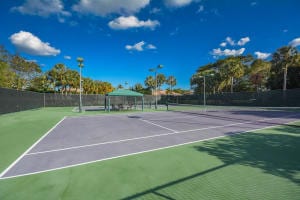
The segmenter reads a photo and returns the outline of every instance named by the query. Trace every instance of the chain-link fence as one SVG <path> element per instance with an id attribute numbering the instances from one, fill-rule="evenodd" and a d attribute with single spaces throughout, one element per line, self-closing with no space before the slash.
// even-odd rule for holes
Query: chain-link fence
<path id="1" fill-rule="evenodd" d="M 40 93 L 28 91 L 15 90 L 13 89 L 0 88 L 0 114 L 20 111 L 44 107 L 75 107 L 79 106 L 79 94 L 72 94 L 50 93 Z M 98 95 L 96 94 L 92 95 L 88 95 L 82 94 L 82 102 L 83 106 L 92 106 L 105 107 L 105 95 Z M 127 105 L 137 105 L 141 108 L 142 102 L 141 98 L 117 96 L 110 97 L 111 104 L 120 105 L 118 104 Z M 144 108 L 152 108 L 155 103 L 155 96 L 149 95 L 144 95 Z M 160 98 L 158 96 L 158 101 Z"/>
<path id="2" fill-rule="evenodd" d="M 206 104 L 209 105 L 232 106 L 246 106 L 269 107 L 300 107 L 300 89 L 290 89 L 285 91 L 281 90 L 275 90 L 260 92 L 242 92 L 226 93 L 210 94 L 206 94 Z M 167 101 L 170 103 L 185 104 L 202 105 L 204 102 L 203 94 L 201 95 L 195 95 L 173 96 L 165 96 L 161 98 L 161 103 L 165 103 Z"/>
<path id="3" fill-rule="evenodd" d="M 285 91 L 280 90 L 276 90 L 261 92 L 241 92 L 229 93 L 207 94 L 206 97 L 206 104 L 209 105 L 232 106 L 254 106 L 277 107 L 281 106 L 292 107 L 300 107 L 300 89 L 290 89 Z M 43 107 L 75 107 L 79 105 L 79 94 L 44 93 L 40 93 L 10 89 L 0 88 L 0 114 L 1 114 Z M 184 95 L 182 96 L 157 96 L 158 104 L 174 103 L 181 104 L 203 105 L 203 95 Z M 105 106 L 105 95 L 98 95 L 82 95 L 82 102 L 84 106 Z M 111 104 L 136 105 L 141 106 L 142 102 L 140 98 L 118 96 L 116 97 L 111 97 Z M 144 104 L 145 108 L 154 108 L 155 102 L 155 96 L 149 95 L 144 95 Z"/>
<path id="4" fill-rule="evenodd" d="M 39 108 L 44 106 L 44 95 L 43 93 L 39 93 L 27 91 L 23 91 L 17 90 L 12 89 L 0 88 L 0 114 L 1 114 L 20 111 Z"/>
<path id="5" fill-rule="evenodd" d="M 79 106 L 79 95 L 77 94 L 71 94 L 51 93 L 45 93 L 45 107 L 68 107 Z M 82 101 L 83 105 L 87 106 L 104 105 L 105 103 L 105 96 L 103 95 L 82 95 Z"/>

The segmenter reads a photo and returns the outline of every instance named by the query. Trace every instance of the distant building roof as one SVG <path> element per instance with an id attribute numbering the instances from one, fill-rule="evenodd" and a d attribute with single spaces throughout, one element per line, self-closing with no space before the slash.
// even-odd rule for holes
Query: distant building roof
<path id="1" fill-rule="evenodd" d="M 165 90 L 158 90 L 157 93 L 157 95 L 169 95 L 178 96 L 182 96 L 182 94 L 174 92 L 173 90 L 172 92 Z M 156 95 L 156 92 L 154 91 L 153 90 L 152 95 Z"/>

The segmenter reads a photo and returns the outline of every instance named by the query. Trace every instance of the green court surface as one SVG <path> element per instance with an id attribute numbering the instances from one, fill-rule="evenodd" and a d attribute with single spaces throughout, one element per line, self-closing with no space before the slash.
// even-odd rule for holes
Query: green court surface
<path id="1" fill-rule="evenodd" d="M 0 200 L 15 199 L 125 199 L 300 199 L 300 122 L 291 124 L 279 126 L 248 133 L 171 148 L 79 166 L 55 171 L 9 179 L 0 180 Z M 80 115 L 82 114 L 71 112 L 72 108 L 47 108 L 43 109 L 0 115 L 0 150 L 1 154 L 0 171 L 4 171 L 10 164 L 64 116 Z M 91 114 L 100 114 L 95 111 Z M 90 114 L 86 112 L 82 115 Z"/>

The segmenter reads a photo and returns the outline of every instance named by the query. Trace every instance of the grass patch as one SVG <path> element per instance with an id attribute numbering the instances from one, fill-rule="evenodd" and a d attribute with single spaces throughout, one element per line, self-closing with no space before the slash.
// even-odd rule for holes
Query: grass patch
<path id="1" fill-rule="evenodd" d="M 291 124 L 240 135 L 186 145 L 178 147 L 131 156 L 44 173 L 0 181 L 0 199 L 131 199 L 300 199 L 300 123 Z M 5 168 L 64 116 L 81 114 L 71 112 L 71 108 L 47 108 L 38 110 L 15 113 L 0 116 L 0 145 L 1 157 L 0 168 Z"/>

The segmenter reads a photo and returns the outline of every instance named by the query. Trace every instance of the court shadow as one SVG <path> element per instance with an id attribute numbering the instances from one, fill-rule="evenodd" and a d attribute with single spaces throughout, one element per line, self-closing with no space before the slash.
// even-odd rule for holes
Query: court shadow
<path id="1" fill-rule="evenodd" d="M 270 174 L 287 179 L 299 185 L 300 185 L 300 177 L 295 175 L 300 172 L 300 137 L 296 135 L 299 134 L 297 128 L 286 126 L 276 127 L 277 135 L 270 132 L 266 132 L 262 134 L 254 133 L 250 133 L 214 140 L 203 142 L 199 145 L 191 147 L 198 151 L 205 152 L 219 159 L 224 163 L 220 165 L 167 183 L 143 191 L 121 199 L 126 200 L 144 198 L 148 196 L 159 199 L 167 199 L 171 200 L 176 199 L 164 191 L 179 184 L 186 183 L 207 174 L 212 173 L 225 167 L 236 164 L 262 169 L 264 173 Z"/>
<path id="2" fill-rule="evenodd" d="M 294 127 L 285 126 L 274 128 L 280 134 L 270 134 L 266 131 L 264 134 L 250 133 L 235 136 L 218 140 L 204 142 L 203 145 L 195 146 L 194 148 L 199 151 L 207 153 L 218 158 L 226 164 L 235 163 L 242 165 L 249 166 L 262 169 L 266 173 L 285 178 L 299 185 L 300 185 L 300 178 L 295 175 L 300 172 L 300 144 L 299 129 Z"/>
<path id="3" fill-rule="evenodd" d="M 189 181 L 192 179 L 198 178 L 204 175 L 215 171 L 230 165 L 231 164 L 227 163 L 209 169 L 198 173 L 192 174 L 192 175 L 181 178 L 174 181 L 169 182 L 165 184 L 157 186 L 133 195 L 121 199 L 124 200 L 128 200 L 141 198 L 147 195 L 151 195 L 157 198 L 161 198 L 170 200 L 174 200 L 174 198 L 162 192 L 161 190 L 171 187 L 184 182 Z"/>

